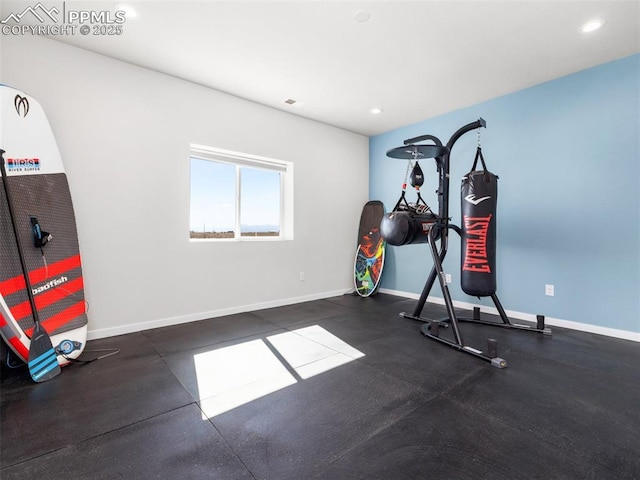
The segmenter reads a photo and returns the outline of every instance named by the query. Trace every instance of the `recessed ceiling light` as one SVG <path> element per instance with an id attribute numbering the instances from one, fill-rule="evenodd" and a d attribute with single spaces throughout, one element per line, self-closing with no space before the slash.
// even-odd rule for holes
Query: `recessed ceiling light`
<path id="1" fill-rule="evenodd" d="M 371 15 L 371 13 L 367 11 L 363 10 L 359 10 L 354 13 L 354 17 L 356 21 L 362 23 L 366 22 L 370 19 Z"/>
<path id="2" fill-rule="evenodd" d="M 593 32 L 602 28 L 605 24 L 607 22 L 601 19 L 594 19 L 582 25 L 581 29 L 580 27 L 580 32 L 584 33 L 588 33 Z"/>
<path id="3" fill-rule="evenodd" d="M 383 111 L 383 109 L 379 107 L 375 107 L 370 110 L 370 114 L 371 113 L 375 115 L 381 114 Z"/>
<path id="4" fill-rule="evenodd" d="M 124 3 L 120 3 L 115 6 L 116 11 L 124 11 L 125 13 L 126 18 L 129 19 L 137 18 L 139 15 L 138 11 L 132 6 L 129 4 Z"/>

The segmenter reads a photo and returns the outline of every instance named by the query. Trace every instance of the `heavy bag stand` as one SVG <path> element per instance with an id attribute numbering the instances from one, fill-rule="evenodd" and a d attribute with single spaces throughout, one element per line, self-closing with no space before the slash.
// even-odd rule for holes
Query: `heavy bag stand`
<path id="1" fill-rule="evenodd" d="M 488 338 L 487 353 L 467 345 L 463 341 L 458 322 L 462 321 L 551 335 L 551 330 L 545 327 L 543 315 L 537 315 L 537 324 L 535 328 L 525 325 L 511 323 L 498 298 L 496 292 L 490 295 L 503 323 L 480 319 L 480 308 L 474 306 L 472 318 L 457 318 L 442 265 L 448 249 L 448 231 L 453 230 L 462 238 L 462 229 L 458 226 L 450 223 L 449 206 L 450 154 L 454 145 L 461 136 L 470 131 L 487 126 L 485 120 L 481 118 L 462 127 L 454 133 L 445 146 L 436 136 L 425 135 L 405 140 L 403 146 L 389 150 L 386 154 L 390 158 L 414 160 L 435 158 L 439 180 L 437 193 L 439 209 L 436 219 L 429 231 L 428 240 L 433 261 L 433 266 L 412 315 L 402 311 L 399 316 L 426 323 L 421 328 L 421 333 L 426 337 L 483 360 L 498 368 L 504 368 L 508 365 L 505 360 L 497 356 L 497 340 Z M 439 282 L 448 316 L 444 319 L 428 319 L 420 316 L 436 278 Z M 439 337 L 439 327 L 452 327 L 454 341 Z M 417 144 L 430 140 L 433 144 Z M 439 251 L 437 244 L 438 239 L 440 243 Z"/>

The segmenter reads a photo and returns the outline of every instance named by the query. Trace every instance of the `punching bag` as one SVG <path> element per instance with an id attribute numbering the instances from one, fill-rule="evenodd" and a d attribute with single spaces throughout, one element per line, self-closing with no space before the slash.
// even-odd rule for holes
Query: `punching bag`
<path id="1" fill-rule="evenodd" d="M 430 230 L 437 222 L 437 217 L 427 208 L 420 205 L 416 208 L 411 208 L 407 210 L 403 210 L 397 209 L 384 216 L 380 225 L 380 231 L 382 236 L 389 245 L 398 246 L 413 244 L 427 243 Z"/>
<path id="2" fill-rule="evenodd" d="M 436 224 L 438 220 L 420 194 L 420 188 L 424 182 L 424 174 L 417 160 L 410 174 L 410 182 L 419 194 L 417 203 L 408 203 L 405 197 L 404 184 L 402 194 L 392 211 L 384 216 L 380 225 L 380 231 L 382 236 L 389 245 L 398 246 L 413 244 L 427 243 L 430 230 Z"/>
<path id="3" fill-rule="evenodd" d="M 461 189 L 462 238 L 461 259 L 461 288 L 466 294 L 479 297 L 490 296 L 496 292 L 496 234 L 497 176 L 487 170 L 480 146 L 478 147 L 471 171 L 463 177 Z M 479 158 L 484 170 L 475 170 Z"/>

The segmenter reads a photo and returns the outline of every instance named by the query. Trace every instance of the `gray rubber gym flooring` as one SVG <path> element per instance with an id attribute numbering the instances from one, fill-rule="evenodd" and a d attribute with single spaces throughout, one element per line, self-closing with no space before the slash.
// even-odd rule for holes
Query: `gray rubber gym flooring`
<path id="1" fill-rule="evenodd" d="M 274 480 L 427 479 L 640 479 L 640 345 L 632 342 L 553 327 L 553 337 L 472 324 L 460 324 L 467 344 L 483 349 L 489 336 L 498 339 L 498 354 L 509 362 L 504 370 L 427 339 L 419 333 L 421 323 L 397 317 L 400 311 L 412 312 L 415 301 L 381 294 L 365 299 L 350 295 L 152 330 L 89 342 L 88 350 L 119 348 L 121 353 L 86 365 L 65 366 L 61 375 L 46 383 L 32 384 L 25 367 L 2 371 L 1 398 L 1 479 L 13 479 L 270 479 Z M 422 315 L 437 318 L 444 315 L 444 307 L 428 303 Z"/>

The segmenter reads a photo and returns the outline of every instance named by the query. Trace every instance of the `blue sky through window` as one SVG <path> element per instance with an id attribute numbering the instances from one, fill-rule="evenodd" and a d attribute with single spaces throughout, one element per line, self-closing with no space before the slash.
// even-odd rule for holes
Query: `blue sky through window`
<path id="1" fill-rule="evenodd" d="M 236 165 L 200 159 L 191 157 L 191 168 L 190 230 L 197 232 L 222 232 L 233 231 L 235 227 L 236 175 Z M 280 172 L 243 167 L 241 175 L 241 223 L 243 232 L 266 231 L 280 231 Z"/>
<path id="2" fill-rule="evenodd" d="M 241 175 L 241 232 L 268 231 L 279 231 L 280 217 L 280 173 L 266 170 L 249 168 L 242 168 Z"/>
<path id="3" fill-rule="evenodd" d="M 191 191 L 190 230 L 201 232 L 205 231 L 209 232 L 214 231 L 221 232 L 233 230 L 235 225 L 235 178 L 236 174 L 234 165 L 191 158 Z"/>

